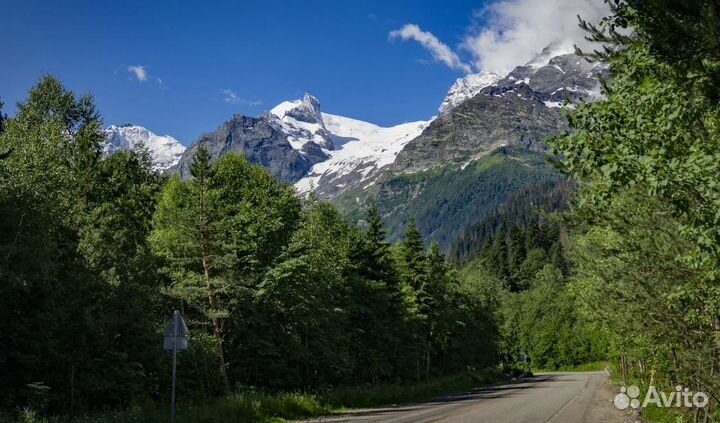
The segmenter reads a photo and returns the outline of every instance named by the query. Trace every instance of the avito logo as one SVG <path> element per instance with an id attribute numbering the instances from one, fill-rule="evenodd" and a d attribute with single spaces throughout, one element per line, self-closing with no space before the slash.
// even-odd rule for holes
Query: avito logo
<path id="1" fill-rule="evenodd" d="M 657 390 L 655 386 L 650 386 L 642 403 L 640 401 L 640 388 L 634 385 L 627 387 L 622 387 L 620 393 L 616 395 L 613 402 L 616 408 L 623 410 L 629 407 L 636 409 L 653 404 L 660 408 L 667 407 L 691 407 L 704 408 L 709 403 L 709 399 L 708 395 L 702 392 L 693 392 L 688 388 L 684 388 L 679 385 L 669 394 Z"/>

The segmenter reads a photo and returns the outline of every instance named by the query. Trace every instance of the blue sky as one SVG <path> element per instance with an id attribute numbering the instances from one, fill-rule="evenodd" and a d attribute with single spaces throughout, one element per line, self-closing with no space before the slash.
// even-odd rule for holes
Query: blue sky
<path id="1" fill-rule="evenodd" d="M 5 1 L 0 16 L 0 58 L 0 97 L 6 104 L 4 112 L 13 115 L 16 102 L 22 99 L 40 74 L 56 74 L 72 91 L 93 93 L 106 124 L 133 122 L 159 134 L 171 134 L 188 145 L 202 133 L 213 130 L 235 113 L 257 115 L 282 101 L 299 97 L 306 91 L 319 97 L 324 111 L 387 125 L 432 117 L 452 81 L 466 73 L 490 66 L 478 50 L 504 46 L 496 39 L 488 44 L 486 35 L 499 36 L 518 22 L 507 22 L 509 12 L 502 10 L 480 16 L 476 12 L 487 9 L 489 1 L 385 1 L 220 1 L 216 2 L 152 1 Z M 390 37 L 391 32 L 404 29 L 406 24 L 418 24 L 417 30 Z M 526 3 L 530 0 L 509 0 L 504 3 Z M 595 0 L 572 0 L 581 3 Z"/>

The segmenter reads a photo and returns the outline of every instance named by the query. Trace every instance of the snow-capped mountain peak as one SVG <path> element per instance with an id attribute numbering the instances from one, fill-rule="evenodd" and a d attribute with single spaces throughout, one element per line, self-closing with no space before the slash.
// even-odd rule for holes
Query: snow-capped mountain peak
<path id="1" fill-rule="evenodd" d="M 483 72 L 475 74 L 470 74 L 456 80 L 454 84 L 450 87 L 449 91 L 439 108 L 440 116 L 445 114 L 463 102 L 477 95 L 482 89 L 493 85 L 503 78 L 502 76 L 491 72 Z"/>
<path id="2" fill-rule="evenodd" d="M 150 154 L 153 164 L 154 170 L 163 171 L 177 164 L 186 148 L 178 140 L 171 136 L 167 135 L 160 136 L 141 126 L 130 124 L 124 124 L 122 125 L 112 125 L 105 129 L 106 136 L 106 140 L 103 146 L 104 154 L 110 155 L 120 150 L 130 150 L 139 147 L 147 148 Z"/>
<path id="3" fill-rule="evenodd" d="M 284 101 L 269 111 L 268 116 L 286 136 L 292 147 L 302 153 L 315 145 L 320 146 L 328 158 L 313 165 L 305 176 L 294 184 L 296 189 L 303 194 L 314 190 L 320 197 L 333 197 L 360 183 L 369 183 L 385 168 L 394 162 L 396 156 L 408 142 L 420 134 L 429 122 L 422 121 L 402 124 L 391 127 L 383 127 L 364 121 L 321 112 L 319 100 L 308 93 L 300 100 Z"/>
<path id="4" fill-rule="evenodd" d="M 283 102 L 270 110 L 269 114 L 281 131 L 288 134 L 288 140 L 294 149 L 301 151 L 307 148 L 306 144 L 313 143 L 326 150 L 332 150 L 334 147 L 330 135 L 325 127 L 320 109 L 320 103 L 318 99 L 310 94 L 306 93 L 302 100 L 288 101 Z"/>
<path id="5" fill-rule="evenodd" d="M 280 118 L 288 116 L 302 122 L 311 123 L 321 123 L 322 119 L 319 100 L 314 96 L 306 92 L 302 100 L 288 101 L 282 103 L 271 110 L 271 113 Z"/>

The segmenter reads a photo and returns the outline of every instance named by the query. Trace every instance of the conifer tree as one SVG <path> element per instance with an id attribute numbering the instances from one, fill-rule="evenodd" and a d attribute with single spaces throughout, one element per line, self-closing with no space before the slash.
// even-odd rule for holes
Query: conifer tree
<path id="1" fill-rule="evenodd" d="M 426 273 L 426 264 L 424 243 L 421 234 L 414 218 L 410 218 L 406 228 L 405 239 L 401 245 L 401 253 L 404 264 L 404 275 L 406 283 L 415 291 L 419 291 L 424 283 L 424 277 Z"/>

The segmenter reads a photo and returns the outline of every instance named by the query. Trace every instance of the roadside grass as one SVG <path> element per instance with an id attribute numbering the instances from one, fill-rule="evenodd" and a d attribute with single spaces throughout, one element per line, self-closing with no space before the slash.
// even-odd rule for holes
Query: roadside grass
<path id="1" fill-rule="evenodd" d="M 580 372 L 601 371 L 605 370 L 607 367 L 611 367 L 609 362 L 605 361 L 599 361 L 595 362 L 572 366 L 563 366 L 556 369 L 533 369 L 533 373 L 541 373 L 564 372 Z"/>
<path id="2" fill-rule="evenodd" d="M 230 396 L 195 405 L 179 404 L 177 408 L 177 423 L 228 423 L 233 422 L 256 423 L 273 423 L 314 417 L 347 411 L 356 408 L 376 407 L 425 400 L 444 395 L 457 393 L 499 382 L 505 379 L 498 370 L 493 369 L 481 372 L 468 372 L 452 376 L 442 377 L 429 382 L 407 385 L 384 385 L 364 387 L 341 387 L 317 393 L 267 393 L 256 391 L 240 392 Z M 21 413 L 18 423 L 165 423 L 170 420 L 168 407 L 147 406 L 71 419 L 55 418 L 43 418 L 31 411 Z"/>
<path id="3" fill-rule="evenodd" d="M 363 388 L 339 388 L 322 395 L 322 402 L 331 406 L 336 410 L 382 406 L 424 400 L 443 395 L 462 392 L 473 388 L 490 385 L 505 379 L 498 370 L 494 369 L 478 373 L 466 373 L 440 378 L 430 382 L 411 385 L 385 385 Z"/>

